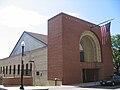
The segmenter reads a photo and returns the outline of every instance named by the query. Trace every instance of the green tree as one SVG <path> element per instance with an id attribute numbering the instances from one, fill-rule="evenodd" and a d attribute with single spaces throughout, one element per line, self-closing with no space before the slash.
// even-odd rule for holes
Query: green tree
<path id="1" fill-rule="evenodd" d="M 112 43 L 113 57 L 113 62 L 115 63 L 113 63 L 116 70 L 116 73 L 119 74 L 120 62 L 120 34 L 116 34 L 118 35 L 113 35 L 111 38 Z"/>

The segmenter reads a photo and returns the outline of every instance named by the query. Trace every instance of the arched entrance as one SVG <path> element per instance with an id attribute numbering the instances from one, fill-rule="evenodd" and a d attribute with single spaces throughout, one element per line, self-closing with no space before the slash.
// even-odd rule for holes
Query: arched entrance
<path id="1" fill-rule="evenodd" d="M 87 31 L 83 32 L 80 38 L 80 44 L 79 42 L 80 46 L 80 62 L 84 63 L 82 64 L 89 63 L 89 64 L 100 63 L 101 61 L 101 51 L 100 44 L 98 39 L 94 33 L 90 31 Z M 99 68 L 93 67 L 84 67 L 82 68 L 83 82 L 87 82 L 96 81 L 98 80 L 99 70 Z"/>
<path id="2" fill-rule="evenodd" d="M 83 56 L 84 54 L 84 58 L 83 62 L 101 62 L 101 51 L 100 44 L 98 39 L 94 33 L 90 31 L 87 31 L 83 32 L 80 38 L 80 52 L 84 52 L 84 53 Z"/>

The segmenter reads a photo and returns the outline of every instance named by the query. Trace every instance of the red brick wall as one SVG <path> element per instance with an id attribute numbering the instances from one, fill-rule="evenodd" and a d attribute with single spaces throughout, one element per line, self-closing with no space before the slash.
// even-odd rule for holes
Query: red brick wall
<path id="1" fill-rule="evenodd" d="M 105 77 L 111 74 L 113 70 L 113 63 L 110 62 L 112 61 L 112 49 L 111 49 L 111 42 L 109 38 L 108 42 L 106 43 L 106 45 L 103 45 L 102 49 L 103 51 L 102 52 L 103 63 L 104 63 L 104 70 L 105 70 L 104 77 Z M 110 38 L 110 37 L 109 37 Z"/>
<path id="2" fill-rule="evenodd" d="M 62 48 L 62 18 L 61 20 L 62 16 L 63 15 L 59 15 L 53 18 L 48 21 L 48 30 L 49 28 L 48 33 L 48 79 L 50 80 L 54 80 L 56 78 L 62 78 L 63 76 L 63 63 Z"/>
<path id="3" fill-rule="evenodd" d="M 60 14 L 52 18 L 48 21 L 48 79 L 50 80 L 54 80 L 54 78 L 62 78 L 63 82 L 63 84 L 70 84 L 83 82 L 82 71 L 83 68 L 94 68 L 96 67 L 95 63 L 90 63 L 86 62 L 82 63 L 80 62 L 79 43 L 82 32 L 88 30 L 92 31 L 97 37 L 100 42 L 101 45 L 101 41 L 100 28 L 99 26 L 93 27 L 95 28 L 90 28 L 91 26 L 95 26 L 95 25 L 86 21 L 70 16 L 63 13 L 60 13 Z M 102 57 L 102 63 L 97 64 L 97 68 L 99 68 L 100 69 L 99 74 L 99 79 L 101 79 L 110 74 L 113 73 L 112 56 L 110 41 L 109 39 L 109 42 L 105 45 L 107 46 L 102 47 L 102 44 L 101 47 L 102 53 L 101 51 Z"/>
<path id="4" fill-rule="evenodd" d="M 3 78 L 2 84 L 5 86 L 18 85 L 22 84 L 21 83 L 21 78 L 17 77 L 14 78 L 10 77 L 12 78 L 9 77 L 7 78 Z M 30 86 L 34 84 L 31 83 L 33 82 L 33 78 L 31 77 L 24 77 L 23 81 L 24 85 Z"/>
<path id="5" fill-rule="evenodd" d="M 62 24 L 63 28 L 63 40 L 64 38 L 63 43 L 63 59 L 64 67 L 63 65 L 64 69 L 64 81 L 63 79 L 64 84 L 69 84 L 78 83 L 82 82 L 82 68 L 86 63 L 80 64 L 80 56 L 79 45 L 80 37 L 83 31 L 84 32 L 86 30 L 90 30 L 90 27 L 90 26 L 94 25 L 92 24 L 84 21 L 70 16 L 64 15 L 63 16 L 63 26 Z M 97 26 L 95 29 L 98 29 L 98 30 L 91 30 L 93 32 L 97 34 L 95 35 L 99 35 L 98 37 L 100 38 L 100 34 L 99 31 L 98 31 L 99 29 L 98 28 Z M 89 66 L 85 67 L 86 69 L 87 67 L 89 68 L 93 68 L 93 67 L 88 67 L 91 66 L 92 66 L 92 63 L 87 63 Z"/>

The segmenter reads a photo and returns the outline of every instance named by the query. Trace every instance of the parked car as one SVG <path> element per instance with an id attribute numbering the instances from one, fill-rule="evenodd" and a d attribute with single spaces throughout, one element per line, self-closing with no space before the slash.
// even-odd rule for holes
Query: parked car
<path id="1" fill-rule="evenodd" d="M 105 80 L 100 81 L 100 84 L 103 85 L 113 85 L 113 86 L 117 84 L 120 84 L 120 76 L 114 75 L 112 76 L 107 77 Z"/>

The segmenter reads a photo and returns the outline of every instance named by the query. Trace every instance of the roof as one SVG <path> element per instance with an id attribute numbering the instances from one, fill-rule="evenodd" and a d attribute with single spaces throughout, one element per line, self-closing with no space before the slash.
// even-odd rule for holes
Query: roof
<path id="1" fill-rule="evenodd" d="M 33 37 L 41 41 L 46 44 L 48 43 L 47 35 L 40 34 L 36 33 L 28 32 L 24 31 Z"/>
<path id="2" fill-rule="evenodd" d="M 19 47 L 22 41 L 24 40 L 26 43 L 26 47 L 25 51 L 29 51 L 39 48 L 46 46 L 47 46 L 47 35 L 43 35 L 41 34 L 35 33 L 24 31 L 23 33 L 16 44 L 11 53 L 9 57 L 12 56 L 16 55 L 20 53 L 21 53 L 21 48 Z M 34 43 L 31 43 L 32 42 Z"/>

